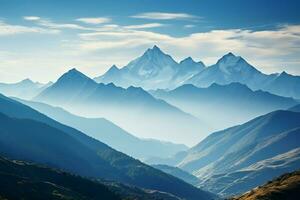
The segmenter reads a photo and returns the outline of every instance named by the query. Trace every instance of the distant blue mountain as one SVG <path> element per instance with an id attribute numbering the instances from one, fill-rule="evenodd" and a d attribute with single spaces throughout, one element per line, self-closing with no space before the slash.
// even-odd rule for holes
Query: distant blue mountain
<path id="1" fill-rule="evenodd" d="M 151 139 L 141 139 L 132 135 L 111 122 L 103 118 L 86 118 L 74 115 L 68 112 L 61 108 L 52 106 L 42 103 L 20 100 L 22 99 L 17 99 L 17 101 L 29 106 L 38 111 L 59 122 L 77 129 L 100 141 L 105 143 L 117 150 L 139 159 L 145 161 L 153 157 L 167 158 L 175 154 L 180 151 L 187 150 L 187 147 L 184 145 L 175 144 L 166 142 L 162 142 L 157 140 Z"/>
<path id="2" fill-rule="evenodd" d="M 300 150 L 300 113 L 280 110 L 272 112 L 254 119 L 244 124 L 213 133 L 197 145 L 190 149 L 182 160 L 177 166 L 192 173 L 201 180 L 199 186 L 204 186 L 211 191 L 226 196 L 241 193 L 260 185 L 278 175 L 298 169 L 300 165 L 299 148 Z"/>
<path id="3" fill-rule="evenodd" d="M 218 62 L 195 75 L 185 82 L 185 84 L 191 84 L 195 85 L 199 87 L 207 87 L 214 83 L 225 85 L 234 82 L 238 82 L 246 85 L 250 88 L 254 90 L 259 90 L 259 89 L 270 92 L 274 94 L 287 97 L 300 98 L 300 77 L 290 75 L 284 72 L 280 74 L 274 74 L 268 75 L 263 73 L 259 71 L 240 56 L 236 56 L 232 53 L 228 53 L 218 60 Z"/>
<path id="4" fill-rule="evenodd" d="M 192 114 L 208 124 L 215 129 L 222 129 L 245 122 L 257 116 L 279 109 L 286 109 L 299 103 L 291 98 L 283 97 L 259 90 L 257 91 L 253 91 L 246 86 L 239 83 L 231 83 L 227 85 L 220 85 L 213 83 L 209 88 L 198 88 L 191 84 L 182 86 L 170 91 L 161 90 L 153 91 L 150 93 L 157 98 L 162 99 L 171 104 L 183 110 L 184 111 Z"/>
<path id="5" fill-rule="evenodd" d="M 111 83 L 106 85 L 102 83 L 98 84 L 94 81 L 75 69 L 72 69 L 63 75 L 50 87 L 41 92 L 34 100 L 62 107 L 69 111 L 78 115 L 97 118 L 102 117 L 111 121 L 127 131 L 137 136 L 145 138 L 153 138 L 177 143 L 194 144 L 194 141 L 202 139 L 209 130 L 208 127 L 195 117 L 169 104 L 162 100 L 157 100 L 147 92 L 141 88 L 131 86 L 126 89 L 118 87 Z"/>
<path id="6" fill-rule="evenodd" d="M 105 179 L 112 180 L 153 190 L 157 190 L 170 193 L 181 198 L 190 199 L 211 199 L 213 196 L 209 193 L 205 192 L 190 185 L 181 180 L 146 165 L 141 162 L 111 148 L 105 144 L 94 139 L 77 130 L 59 123 L 25 105 L 1 95 L 0 98 L 0 120 L 1 124 L 0 129 L 0 154 L 9 158 L 33 162 L 61 169 L 82 176 L 96 179 L 100 178 Z"/>
<path id="7" fill-rule="evenodd" d="M 8 96 L 17 97 L 26 99 L 30 99 L 34 97 L 43 90 L 51 85 L 52 83 L 50 82 L 46 84 L 38 83 L 40 82 L 33 82 L 33 81 L 29 79 L 25 79 L 21 81 L 16 83 L 9 83 L 11 84 L 5 83 L 0 83 L 0 93 L 2 93 Z"/>

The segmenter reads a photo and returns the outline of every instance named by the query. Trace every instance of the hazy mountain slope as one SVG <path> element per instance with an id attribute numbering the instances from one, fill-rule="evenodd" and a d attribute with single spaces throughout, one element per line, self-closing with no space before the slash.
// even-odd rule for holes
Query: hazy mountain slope
<path id="1" fill-rule="evenodd" d="M 296 148 L 283 154 L 280 154 L 274 157 L 263 160 L 251 165 L 250 166 L 230 173 L 224 174 L 219 174 L 215 175 L 209 179 L 207 179 L 199 184 L 213 189 L 210 190 L 221 195 L 230 196 L 242 193 L 265 183 L 265 182 L 285 173 L 300 169 L 300 148 Z"/>
<path id="2" fill-rule="evenodd" d="M 285 174 L 271 181 L 242 195 L 238 197 L 232 198 L 235 200 L 283 200 L 296 199 L 299 197 L 300 193 L 300 174 L 299 170 L 294 172 Z"/>
<path id="3" fill-rule="evenodd" d="M 152 165 L 153 167 L 158 169 L 164 172 L 172 175 L 183 180 L 188 183 L 192 184 L 193 185 L 197 185 L 199 183 L 199 179 L 193 175 L 179 168 L 166 165 L 161 165 L 161 164 L 159 165 Z"/>
<path id="4" fill-rule="evenodd" d="M 41 101 L 49 104 L 61 106 L 75 114 L 82 116 L 97 118 L 102 117 L 111 121 L 136 136 L 143 138 L 153 138 L 161 140 L 170 141 L 177 143 L 194 144 L 194 141 L 199 140 L 204 137 L 208 130 L 205 124 L 193 116 L 184 112 L 177 108 L 161 100 L 156 99 L 141 88 L 130 87 L 126 89 L 110 84 L 106 85 L 102 83 L 98 84 L 81 73 L 74 69 L 63 75 L 50 87 L 45 90 L 34 99 L 37 101 Z"/>
<path id="5" fill-rule="evenodd" d="M 299 112 L 300 112 L 300 104 L 297 105 L 290 108 L 289 109 L 290 111 Z"/>
<path id="6" fill-rule="evenodd" d="M 61 124 L 30 108 L 22 104 L 4 96 L 0 96 L 0 112 L 7 115 L 1 115 L 1 124 L 5 124 L 1 128 L 1 139 L 0 144 L 1 154 L 20 159 L 29 160 L 55 167 L 59 167 L 68 171 L 71 171 L 77 174 L 97 178 L 104 178 L 121 182 L 149 189 L 171 193 L 177 196 L 188 199 L 206 199 L 212 196 L 208 193 L 204 192 L 174 177 L 146 165 L 141 162 L 115 150 L 100 142 L 91 138 L 80 132 L 74 129 Z M 19 144 L 13 146 L 10 144 Z"/>
<path id="7" fill-rule="evenodd" d="M 300 76 L 295 76 L 285 73 L 287 72 L 283 72 L 277 75 L 273 78 L 269 77 L 270 81 L 269 81 L 264 85 L 263 85 L 262 89 L 278 95 L 289 97 L 294 97 L 292 98 L 300 99 Z"/>
<path id="8" fill-rule="evenodd" d="M 188 155 L 186 157 L 180 164 L 181 167 L 190 171 L 194 171 L 209 165 L 208 170 L 214 173 L 218 173 L 227 172 L 250 165 L 260 160 L 265 159 L 298 147 L 300 145 L 293 138 L 298 136 L 298 130 L 295 132 L 288 132 L 291 130 L 300 127 L 300 113 L 285 111 L 275 111 L 256 118 L 244 124 L 213 133 L 190 150 Z M 284 146 L 279 146 L 280 142 L 284 142 Z M 222 166 L 217 164 L 222 162 Z M 205 175 L 209 175 L 208 171 Z"/>
<path id="9" fill-rule="evenodd" d="M 223 195 L 228 195 L 247 190 L 249 185 L 251 186 L 251 176 L 245 176 L 248 178 L 241 179 L 244 183 L 235 185 L 238 181 L 244 174 L 240 171 L 248 167 L 254 166 L 256 164 L 263 161 L 286 153 L 300 147 L 300 117 L 300 113 L 288 111 L 275 111 L 256 118 L 244 124 L 213 133 L 194 147 L 188 151 L 186 157 L 177 165 L 181 168 L 193 173 L 202 181 L 198 186 L 205 186 L 211 191 L 216 191 Z M 299 160 L 297 160 L 291 168 L 287 162 L 275 161 L 274 163 L 279 165 L 282 164 L 282 168 L 286 170 L 294 170 L 299 164 Z M 272 175 L 272 170 L 267 167 L 268 171 L 262 172 L 261 176 L 269 174 Z M 292 155 L 291 160 L 297 159 L 298 154 L 288 154 Z M 229 183 L 234 186 L 226 191 L 226 187 L 230 187 Z M 282 173 L 287 172 L 282 170 Z"/>
<path id="10" fill-rule="evenodd" d="M 246 86 L 239 83 L 231 83 L 227 85 L 218 85 L 214 83 L 209 88 L 198 88 L 192 85 L 184 85 L 173 90 L 169 91 L 159 90 L 152 92 L 152 95 L 158 98 L 162 99 L 175 106 L 183 110 L 192 114 L 208 124 L 216 130 L 222 129 L 245 122 L 257 116 L 279 109 L 286 109 L 298 103 L 291 98 L 282 97 L 261 91 L 253 91 Z"/>
<path id="11" fill-rule="evenodd" d="M 74 115 L 58 107 L 54 107 L 43 103 L 34 102 L 17 99 L 20 102 L 31 107 L 36 110 L 48 116 L 53 119 L 58 121 L 64 124 L 75 128 L 85 133 L 94 138 L 107 144 L 115 149 L 134 157 L 139 159 L 146 160 L 152 157 L 158 157 L 165 158 L 173 155 L 182 150 L 187 150 L 187 147 L 184 145 L 180 145 L 171 143 L 163 142 L 156 140 L 147 140 L 138 138 L 134 136 L 107 120 L 103 118 L 86 118 Z"/>
<path id="12" fill-rule="evenodd" d="M 132 61 L 127 65 L 120 69 L 115 66 L 113 66 L 103 75 L 94 79 L 98 82 L 105 83 L 113 83 L 119 86 L 126 87 L 133 86 L 142 87 L 145 89 L 170 88 L 169 87 L 173 88 L 180 84 L 189 78 L 201 71 L 204 67 L 203 63 L 197 63 L 190 58 L 185 59 L 178 64 L 171 56 L 166 54 L 160 50 L 156 45 L 152 48 L 147 50 L 143 55 Z"/>
<path id="13" fill-rule="evenodd" d="M 50 86 L 53 83 L 49 82 L 48 84 L 43 84 L 36 82 L 34 82 L 29 79 L 25 79 L 25 80 L 15 83 L 8 84 L 6 83 L 0 83 L 0 93 L 2 93 L 6 95 L 7 96 L 20 97 L 18 98 L 30 99 L 34 97 L 44 89 Z"/>

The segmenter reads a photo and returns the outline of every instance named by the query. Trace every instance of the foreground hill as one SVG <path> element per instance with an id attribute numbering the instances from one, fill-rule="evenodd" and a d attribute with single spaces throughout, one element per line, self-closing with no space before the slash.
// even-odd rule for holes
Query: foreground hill
<path id="1" fill-rule="evenodd" d="M 111 122 L 103 118 L 87 118 L 74 115 L 59 107 L 55 107 L 42 103 L 29 101 L 25 101 L 20 99 L 15 99 L 24 104 L 29 106 L 38 111 L 59 122 L 77 129 L 100 141 L 101 141 L 117 150 L 139 159 L 144 160 L 154 157 L 166 158 L 171 156 L 175 154 L 180 151 L 187 150 L 187 147 L 184 145 L 175 144 L 168 142 L 162 142 L 157 140 L 151 139 L 141 139 L 127 132 Z"/>
<path id="2" fill-rule="evenodd" d="M 285 200 L 298 199 L 300 195 L 300 171 L 296 171 L 294 172 L 285 174 L 271 181 L 240 196 L 235 198 L 232 199 L 234 200 Z"/>
<path id="3" fill-rule="evenodd" d="M 98 118 L 102 117 L 116 124 L 120 127 L 139 137 L 146 138 L 153 138 L 165 141 L 169 141 L 177 143 L 192 144 L 203 137 L 204 133 L 208 132 L 207 127 L 197 118 L 169 104 L 162 100 L 158 100 L 141 88 L 131 87 L 127 89 L 115 86 L 114 84 L 99 84 L 75 69 L 72 69 L 64 74 L 50 87 L 46 89 L 33 100 L 62 107 L 71 112 L 81 116 Z"/>
<path id="4" fill-rule="evenodd" d="M 97 180 L 91 180 L 58 170 L 32 164 L 21 161 L 10 160 L 0 157 L 0 199 L 8 199 L 6 200 L 21 199 L 27 200 L 36 199 L 59 199 L 88 200 L 105 199 L 109 200 L 128 199 L 142 199 L 153 200 L 157 199 L 176 200 L 176 197 L 166 193 L 161 193 L 158 191 L 149 191 L 117 183 Z"/>
<path id="5" fill-rule="evenodd" d="M 5 113 L 0 116 L 1 125 L 0 130 L 0 154 L 14 159 L 30 161 L 65 170 L 82 176 L 96 178 L 103 178 L 137 186 L 153 190 L 157 190 L 169 193 L 182 198 L 191 199 L 210 199 L 212 196 L 208 193 L 198 189 L 170 175 L 164 173 L 126 155 L 113 149 L 106 145 L 92 138 L 87 136 L 81 132 L 67 126 L 63 125 L 32 109 L 18 102 L 4 96 L 0 96 L 0 112 Z"/>
<path id="6" fill-rule="evenodd" d="M 231 83 L 227 85 L 219 85 L 214 83 L 207 88 L 199 88 L 192 85 L 184 85 L 173 90 L 170 91 L 158 90 L 151 93 L 156 97 L 162 99 L 171 104 L 189 113 L 190 113 L 209 124 L 210 127 L 214 127 L 215 130 L 220 130 L 248 121 L 253 118 L 279 109 L 286 109 L 299 103 L 291 98 L 283 97 L 259 90 L 260 91 L 253 91 L 246 86 L 239 83 Z"/>

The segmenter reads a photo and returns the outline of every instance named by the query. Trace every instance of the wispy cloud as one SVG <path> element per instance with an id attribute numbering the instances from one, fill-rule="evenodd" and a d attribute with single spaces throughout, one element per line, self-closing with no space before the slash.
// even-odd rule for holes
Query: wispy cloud
<path id="1" fill-rule="evenodd" d="M 29 21 L 35 21 L 40 20 L 40 17 L 36 16 L 24 16 L 23 19 Z"/>
<path id="2" fill-rule="evenodd" d="M 59 30 L 53 29 L 48 29 L 37 27 L 31 27 L 18 25 L 14 25 L 8 24 L 2 21 L 0 21 L 0 36 L 6 35 L 10 35 L 26 33 L 35 33 L 52 34 L 56 34 L 60 32 Z"/>
<path id="3" fill-rule="evenodd" d="M 107 23 L 111 21 L 111 18 L 103 17 L 99 17 L 95 18 L 79 18 L 75 20 L 78 21 L 89 24 L 98 24 Z"/>
<path id="4" fill-rule="evenodd" d="M 124 26 L 124 28 L 131 29 L 145 29 L 150 28 L 161 27 L 166 26 L 165 24 L 157 23 L 146 23 L 148 24 L 144 24 L 134 25 Z"/>
<path id="5" fill-rule="evenodd" d="M 133 18 L 147 19 L 162 20 L 191 20 L 200 19 L 201 17 L 193 15 L 186 13 L 177 13 L 159 12 L 147 12 L 143 13 L 140 13 L 136 15 L 130 16 Z"/>

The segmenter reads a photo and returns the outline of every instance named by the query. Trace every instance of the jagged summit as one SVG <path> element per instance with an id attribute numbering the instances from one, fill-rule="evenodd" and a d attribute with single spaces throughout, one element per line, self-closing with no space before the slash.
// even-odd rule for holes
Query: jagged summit
<path id="1" fill-rule="evenodd" d="M 188 57 L 180 61 L 180 64 L 185 63 L 197 63 L 192 59 L 194 58 Z"/>

